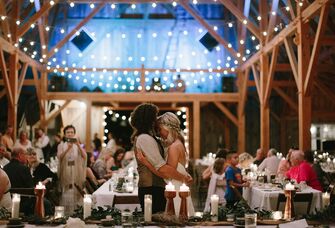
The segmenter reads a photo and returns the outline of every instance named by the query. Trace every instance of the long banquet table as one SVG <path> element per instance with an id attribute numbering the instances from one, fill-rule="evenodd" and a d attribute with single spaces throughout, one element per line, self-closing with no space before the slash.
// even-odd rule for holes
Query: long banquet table
<path id="1" fill-rule="evenodd" d="M 109 191 L 109 182 L 107 181 L 98 189 L 93 193 L 93 203 L 94 201 L 96 207 L 99 206 L 108 206 L 106 205 L 112 206 L 114 202 L 115 203 L 115 207 L 121 210 L 129 209 L 131 211 L 135 210 L 136 207 L 140 209 L 140 205 L 138 202 L 138 189 L 139 188 L 135 187 L 133 192 L 131 193 L 120 193 L 113 190 Z M 113 201 L 117 198 L 118 198 L 117 202 Z"/>
<path id="2" fill-rule="evenodd" d="M 243 189 L 243 197 L 251 208 L 256 208 L 275 211 L 277 206 L 278 198 L 280 193 L 283 193 L 283 190 L 276 188 L 266 188 L 263 186 L 251 186 L 253 187 Z M 310 212 L 312 212 L 316 209 L 320 209 L 322 206 L 322 192 L 309 187 L 296 194 L 307 193 L 313 193 L 313 199 L 311 205 Z M 300 205 L 296 205 L 297 214 L 306 214 L 306 208 Z"/>

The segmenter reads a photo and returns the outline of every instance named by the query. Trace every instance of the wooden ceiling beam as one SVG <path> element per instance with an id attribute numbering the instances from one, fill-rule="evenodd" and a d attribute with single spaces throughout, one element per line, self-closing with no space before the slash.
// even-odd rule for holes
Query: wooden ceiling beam
<path id="1" fill-rule="evenodd" d="M 7 41 L 4 38 L 0 37 L 0 46 L 3 50 L 4 51 L 10 54 L 17 52 L 20 60 L 22 62 L 26 62 L 31 66 L 33 66 L 40 71 L 44 71 L 45 69 L 45 67 L 35 60 L 30 57 Z"/>
<path id="2" fill-rule="evenodd" d="M 1 1 L 0 2 L 0 14 L 1 16 L 5 16 L 7 17 L 3 22 L 1 19 L 1 23 L 2 29 L 3 34 L 10 43 L 11 41 L 11 37 L 6 36 L 9 34 L 10 34 L 10 29 L 6 9 L 6 7 L 3 0 Z"/>
<path id="3" fill-rule="evenodd" d="M 78 31 L 88 22 L 107 4 L 104 2 L 102 2 L 91 11 L 89 15 L 85 18 L 77 25 L 60 41 L 48 52 L 47 57 L 48 58 L 52 57 L 65 43 L 69 41 L 71 37 L 73 37 L 76 33 Z"/>
<path id="4" fill-rule="evenodd" d="M 292 100 L 292 98 L 287 95 L 281 88 L 277 87 L 273 87 L 273 90 L 277 92 L 277 94 L 281 96 L 294 111 L 298 113 L 298 104 Z"/>
<path id="5" fill-rule="evenodd" d="M 238 20 L 242 22 L 245 20 L 248 23 L 244 25 L 248 28 L 248 30 L 252 33 L 259 39 L 261 39 L 261 33 L 258 27 L 246 17 L 244 16 L 243 12 L 242 12 L 234 5 L 233 1 L 221 0 L 220 0 L 221 4 L 223 4 Z"/>
<path id="6" fill-rule="evenodd" d="M 236 126 L 238 126 L 238 121 L 237 117 L 233 114 L 231 112 L 227 107 L 220 102 L 214 102 L 215 106 L 224 113 L 225 116 Z"/>
<path id="7" fill-rule="evenodd" d="M 234 58 L 239 59 L 237 52 L 231 47 L 229 47 L 229 42 L 228 42 L 219 35 L 203 18 L 190 6 L 188 1 L 182 0 L 179 3 L 185 10 L 201 24 L 217 41 L 227 49 L 227 51 L 231 53 Z"/>
<path id="8" fill-rule="evenodd" d="M 5 96 L 7 92 L 6 89 L 2 89 L 0 92 L 0 99 L 4 96 Z"/>
<path id="9" fill-rule="evenodd" d="M 333 90 L 332 90 L 323 83 L 320 79 L 316 78 L 313 83 L 325 96 L 326 97 L 335 104 L 335 94 Z"/>
<path id="10" fill-rule="evenodd" d="M 271 39 L 274 32 L 274 27 L 276 23 L 277 17 L 277 13 L 279 4 L 279 0 L 272 0 L 272 5 L 270 15 L 270 19 L 268 25 L 267 35 L 266 39 L 266 43 Z M 272 12 L 276 12 L 275 13 L 273 16 Z"/>
<path id="11" fill-rule="evenodd" d="M 37 21 L 41 19 L 41 17 L 45 15 L 45 14 L 54 6 L 50 4 L 49 1 L 46 1 L 44 5 L 32 16 L 30 17 L 28 21 L 21 26 L 19 27 L 18 32 L 18 37 L 22 37 L 31 27 L 31 25 L 35 23 Z M 35 4 L 36 6 L 36 1 L 40 1 L 39 0 L 35 0 Z"/>
<path id="12" fill-rule="evenodd" d="M 263 53 L 267 53 L 272 50 L 273 47 L 277 45 L 282 43 L 286 37 L 292 34 L 297 28 L 297 24 L 300 19 L 301 18 L 296 18 L 289 24 L 279 33 L 270 41 L 256 53 L 237 69 L 243 71 L 248 67 L 249 67 L 256 62 L 259 61 L 260 57 Z M 331 0 L 316 0 L 306 8 L 302 13 L 301 20 L 303 20 L 303 22 L 307 22 L 323 5 L 330 1 Z"/>
<path id="13" fill-rule="evenodd" d="M 268 103 L 270 98 L 271 92 L 273 85 L 273 81 L 275 71 L 275 67 L 277 60 L 279 48 L 278 46 L 275 46 L 273 49 L 271 61 L 270 65 L 268 78 L 265 90 L 264 99 L 264 104 L 266 104 Z"/>
<path id="14" fill-rule="evenodd" d="M 257 91 L 258 97 L 261 101 L 260 97 L 261 99 L 260 83 L 259 73 L 256 68 L 255 64 L 254 64 L 250 67 L 252 67 L 252 70 L 255 83 Z"/>
<path id="15" fill-rule="evenodd" d="M 0 67 L 4 81 L 5 88 L 7 92 L 7 94 L 6 92 L 10 105 L 12 105 L 14 104 L 13 100 L 13 96 L 12 91 L 8 74 L 7 69 L 4 53 L 0 46 Z"/>
<path id="16" fill-rule="evenodd" d="M 214 101 L 222 102 L 230 102 L 235 103 L 239 102 L 239 93 L 223 93 L 203 94 L 181 93 L 177 92 L 173 93 L 154 93 L 156 92 L 148 93 L 135 92 L 133 93 L 113 93 L 91 92 L 46 92 L 46 100 L 69 100 L 67 99 L 76 100 L 89 100 L 99 102 L 157 102 L 161 103 L 182 102 L 191 102 L 195 101 L 204 102 L 216 102 Z"/>
<path id="17" fill-rule="evenodd" d="M 18 84 L 18 88 L 17 91 L 18 94 L 17 99 L 17 103 L 22 89 L 22 87 L 24 83 L 26 74 L 28 67 L 28 63 L 24 63 L 20 73 Z"/>
<path id="18" fill-rule="evenodd" d="M 306 77 L 303 90 L 306 95 L 310 94 L 312 85 L 316 74 L 321 46 L 321 44 L 320 37 L 323 36 L 324 32 L 326 29 L 329 10 L 329 3 L 324 5 L 321 9 L 320 18 L 319 17 L 318 27 L 316 33 L 313 47 L 309 63 Z"/>
<path id="19" fill-rule="evenodd" d="M 289 60 L 294 77 L 295 80 L 297 85 L 298 85 L 298 63 L 297 58 L 293 49 L 293 43 L 286 38 L 284 40 L 285 47 Z"/>

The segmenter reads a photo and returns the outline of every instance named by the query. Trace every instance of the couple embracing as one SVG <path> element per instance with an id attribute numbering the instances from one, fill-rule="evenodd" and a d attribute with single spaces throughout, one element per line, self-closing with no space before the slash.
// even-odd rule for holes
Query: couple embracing
<path id="1" fill-rule="evenodd" d="M 187 155 L 182 134 L 180 127 L 180 122 L 177 116 L 172 113 L 168 112 L 157 118 L 158 112 L 158 107 L 153 104 L 144 103 L 136 107 L 132 113 L 130 123 L 134 130 L 132 137 L 138 164 L 139 182 L 138 194 L 142 210 L 144 207 L 144 195 L 148 194 L 152 195 L 153 202 L 152 205 L 152 213 L 165 212 L 166 200 L 164 196 L 166 181 L 170 180 L 175 185 L 177 192 L 182 183 L 191 184 L 192 178 L 187 172 L 185 168 L 187 160 Z M 187 204 L 189 216 L 194 215 L 194 210 L 191 198 L 189 196 Z M 179 215 L 180 199 L 178 195 L 174 200 L 176 215 Z M 161 142 L 156 136 L 156 131 L 158 131 L 161 137 Z"/>

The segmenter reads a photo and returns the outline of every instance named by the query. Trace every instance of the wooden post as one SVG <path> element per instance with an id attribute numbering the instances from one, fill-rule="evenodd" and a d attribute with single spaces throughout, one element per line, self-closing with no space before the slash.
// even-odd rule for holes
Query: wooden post
<path id="1" fill-rule="evenodd" d="M 237 110 L 238 118 L 238 139 L 237 143 L 238 149 L 238 153 L 243 153 L 246 149 L 245 140 L 246 142 L 245 133 L 245 105 L 247 97 L 247 92 L 248 86 L 247 88 L 247 83 L 249 79 L 249 72 L 250 68 L 248 68 L 243 75 L 242 71 L 238 73 L 238 80 L 239 84 L 238 88 L 240 97 L 238 105 L 238 112 Z"/>
<path id="2" fill-rule="evenodd" d="M 145 71 L 144 64 L 142 64 L 141 68 L 141 72 L 140 76 L 141 74 L 140 80 L 140 84 L 142 88 L 141 92 L 146 92 L 145 83 Z"/>
<path id="3" fill-rule="evenodd" d="M 200 158 L 200 102 L 198 101 L 194 101 L 193 104 L 193 158 L 195 159 Z"/>
<path id="4" fill-rule="evenodd" d="M 91 116 L 92 108 L 92 101 L 86 101 L 86 136 L 85 145 L 86 151 L 90 151 L 92 150 L 91 145 L 91 122 L 92 114 Z"/>

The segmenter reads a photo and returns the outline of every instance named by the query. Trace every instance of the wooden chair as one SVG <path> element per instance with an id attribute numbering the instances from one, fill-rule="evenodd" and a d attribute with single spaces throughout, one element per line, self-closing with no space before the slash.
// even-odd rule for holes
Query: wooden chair
<path id="1" fill-rule="evenodd" d="M 311 206 L 311 205 L 313 198 L 313 193 L 298 193 L 300 194 L 295 194 L 294 199 L 294 203 L 307 203 L 306 213 L 309 214 Z M 280 203 L 284 203 L 285 205 L 286 199 L 285 194 L 281 193 L 280 193 L 278 197 L 277 206 L 277 210 L 279 210 L 279 207 Z"/>

